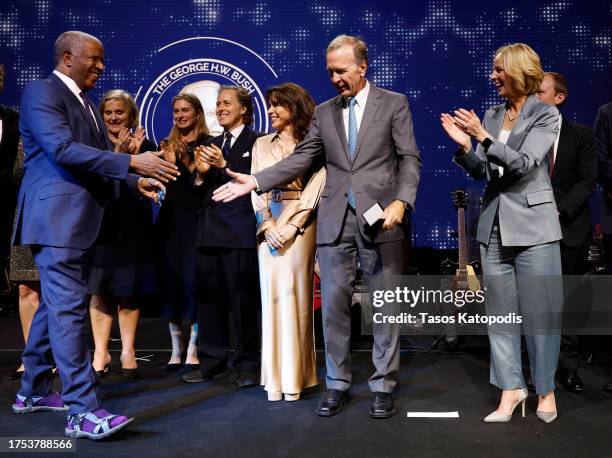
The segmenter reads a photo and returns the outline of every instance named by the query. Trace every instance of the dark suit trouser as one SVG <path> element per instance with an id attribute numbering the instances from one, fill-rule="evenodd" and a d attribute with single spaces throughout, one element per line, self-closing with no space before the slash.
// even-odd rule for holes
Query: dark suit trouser
<path id="1" fill-rule="evenodd" d="M 584 245 L 577 247 L 566 247 L 561 244 L 561 253 L 562 271 L 564 275 L 582 275 L 587 272 L 589 268 L 587 261 L 589 246 L 588 241 Z M 561 345 L 559 361 L 559 369 L 572 372 L 577 371 L 581 354 L 579 343 L 579 336 L 575 335 L 567 335 L 563 334 L 561 338 Z"/>
<path id="2" fill-rule="evenodd" d="M 87 283 L 90 267 L 88 251 L 75 249 L 40 246 L 33 246 L 32 250 L 40 274 L 41 286 L 40 304 L 33 319 L 23 357 L 25 369 L 19 394 L 23 396 L 45 396 L 52 390 L 52 379 L 51 375 L 52 361 L 56 363 L 63 387 L 61 394 L 64 402 L 68 405 L 70 414 L 89 412 L 99 408 L 100 402 L 97 380 L 92 369 L 86 336 L 84 332 L 87 318 Z"/>
<path id="3" fill-rule="evenodd" d="M 359 232 L 356 213 L 351 209 L 347 209 L 339 239 L 335 244 L 318 245 L 318 256 L 321 273 L 322 313 L 327 368 L 326 383 L 328 389 L 348 390 L 352 382 L 351 363 L 351 301 L 356 274 L 357 255 L 359 257 L 362 271 L 366 280 L 375 275 L 400 275 L 402 267 L 402 241 L 374 244 L 366 241 Z M 399 325 L 394 325 L 387 328 L 387 333 L 374 331 L 374 340 L 372 358 L 375 370 L 369 381 L 370 391 L 392 392 L 397 384 L 399 372 Z"/>
<path id="4" fill-rule="evenodd" d="M 258 372 L 260 357 L 258 335 L 258 310 L 260 299 L 257 252 L 253 249 L 239 249 L 208 247 L 198 249 L 197 259 L 199 359 L 202 373 L 222 371 L 229 367 L 240 372 Z M 229 329 L 229 311 L 232 315 L 236 339 L 236 348 L 232 361 L 228 365 Z"/>

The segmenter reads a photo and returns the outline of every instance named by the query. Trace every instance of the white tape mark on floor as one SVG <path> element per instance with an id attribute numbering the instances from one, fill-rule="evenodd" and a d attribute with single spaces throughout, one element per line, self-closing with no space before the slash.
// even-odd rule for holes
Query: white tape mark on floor
<path id="1" fill-rule="evenodd" d="M 453 412 L 407 412 L 407 417 L 410 418 L 459 418 L 459 414 L 458 410 Z"/>

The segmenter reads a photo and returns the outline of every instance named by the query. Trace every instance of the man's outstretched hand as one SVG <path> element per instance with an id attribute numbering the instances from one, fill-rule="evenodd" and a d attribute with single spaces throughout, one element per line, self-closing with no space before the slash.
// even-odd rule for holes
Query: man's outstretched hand
<path id="1" fill-rule="evenodd" d="M 176 165 L 166 161 L 161 156 L 163 155 L 163 151 L 158 152 L 147 152 L 130 156 L 130 168 L 136 173 L 143 176 L 154 178 L 164 183 L 168 183 L 170 180 L 175 181 L 180 174 Z"/>
<path id="2" fill-rule="evenodd" d="M 213 193 L 213 200 L 216 201 L 230 202 L 238 197 L 243 196 L 249 193 L 257 187 L 255 180 L 251 175 L 243 174 L 234 172 L 229 169 L 225 170 L 229 176 L 233 178 L 233 180 L 218 188 Z"/>

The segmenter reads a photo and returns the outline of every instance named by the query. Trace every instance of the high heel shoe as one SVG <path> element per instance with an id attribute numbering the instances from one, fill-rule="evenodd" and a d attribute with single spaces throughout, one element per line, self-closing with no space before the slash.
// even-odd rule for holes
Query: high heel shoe
<path id="1" fill-rule="evenodd" d="M 185 360 L 187 352 L 187 348 L 184 344 L 184 343 L 180 345 L 181 352 L 180 350 L 181 355 L 179 363 L 167 363 L 166 367 L 166 371 L 169 372 L 175 372 L 179 370 L 185 366 L 185 364 L 181 361 Z"/>
<path id="2" fill-rule="evenodd" d="M 553 422 L 557 417 L 557 411 L 550 412 L 540 411 L 536 411 L 536 415 L 538 419 L 547 424 Z"/>
<path id="3" fill-rule="evenodd" d="M 123 368 L 121 369 L 122 373 L 122 377 L 132 380 L 136 379 L 140 376 L 138 368 Z"/>
<path id="4" fill-rule="evenodd" d="M 139 374 L 139 367 L 129 368 L 124 367 L 124 357 L 125 355 L 128 362 L 133 362 L 133 364 L 137 366 L 135 353 L 132 357 L 132 353 L 123 354 L 123 352 L 120 358 L 121 364 L 121 373 L 123 377 L 132 380 L 138 378 Z"/>
<path id="5" fill-rule="evenodd" d="M 509 414 L 503 414 L 496 411 L 485 417 L 483 421 L 489 423 L 504 423 L 510 421 L 513 413 L 518 404 L 522 404 L 522 417 L 525 417 L 525 403 L 528 396 L 528 392 L 526 388 L 522 388 L 519 393 L 519 397 L 512 407 Z"/>
<path id="6" fill-rule="evenodd" d="M 95 372 L 99 379 L 104 378 L 109 375 L 110 363 L 108 363 L 104 366 L 103 370 L 96 370 Z"/>

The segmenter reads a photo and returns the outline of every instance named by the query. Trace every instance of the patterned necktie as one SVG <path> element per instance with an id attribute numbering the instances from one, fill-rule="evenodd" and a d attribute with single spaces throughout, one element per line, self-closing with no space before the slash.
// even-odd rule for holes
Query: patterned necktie
<path id="1" fill-rule="evenodd" d="M 352 97 L 348 100 L 349 110 L 348 135 L 348 145 L 349 157 L 351 164 L 354 159 L 358 135 L 358 131 L 355 111 L 356 97 Z M 356 208 L 356 204 L 354 195 L 351 184 L 349 189 L 348 198 L 348 204 L 354 209 Z"/>
<path id="2" fill-rule="evenodd" d="M 229 132 L 225 132 L 224 137 L 225 139 L 222 148 L 222 152 L 225 159 L 229 156 L 231 148 L 231 144 L 232 134 L 228 131 Z"/>
<path id="3" fill-rule="evenodd" d="M 92 111 L 93 111 L 91 102 L 87 95 L 83 90 L 79 94 L 84 104 L 85 110 L 89 113 L 93 120 L 97 130 L 100 131 L 99 127 L 95 118 Z"/>

